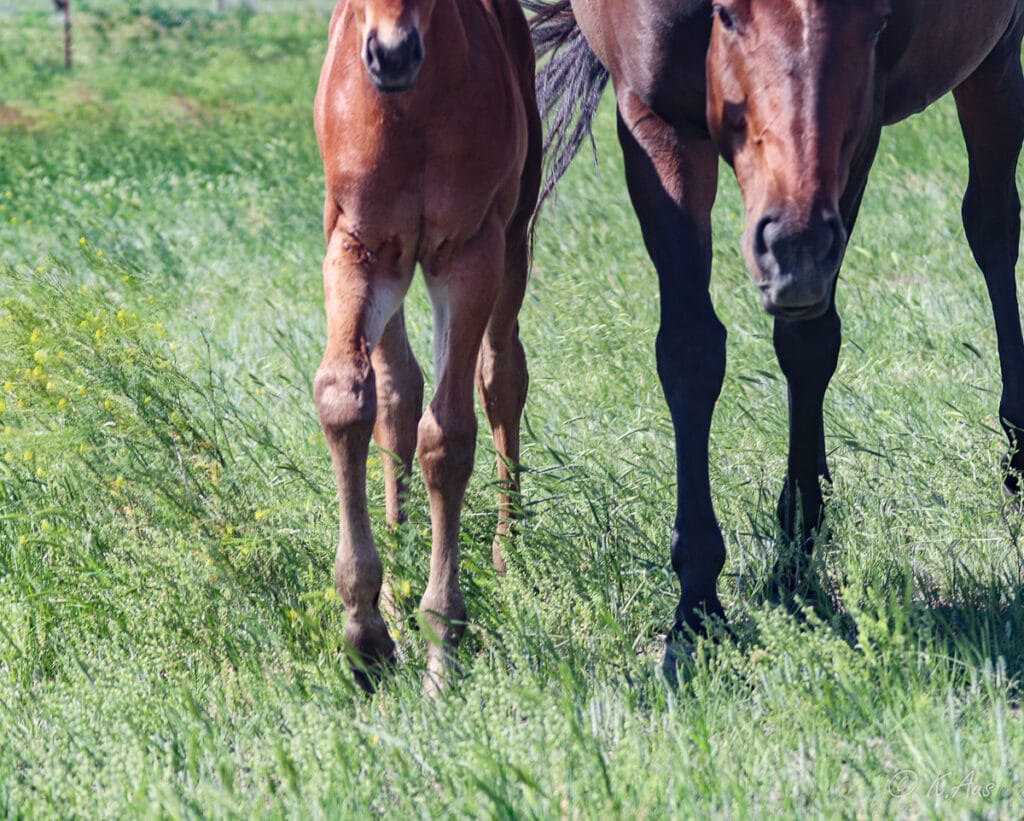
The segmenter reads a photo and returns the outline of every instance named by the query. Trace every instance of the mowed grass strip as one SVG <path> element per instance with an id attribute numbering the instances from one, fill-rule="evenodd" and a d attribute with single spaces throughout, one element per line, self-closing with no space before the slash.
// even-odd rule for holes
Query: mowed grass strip
<path id="1" fill-rule="evenodd" d="M 530 361 L 522 530 L 503 580 L 488 568 L 497 487 L 484 419 L 464 525 L 464 585 L 472 621 L 463 654 L 465 678 L 436 703 L 422 697 L 423 645 L 412 618 L 400 626 L 406 661 L 378 695 L 367 700 L 351 686 L 341 644 L 344 616 L 331 582 L 337 511 L 333 479 L 310 391 L 324 336 L 320 281 L 322 180 L 310 112 L 330 11 L 312 2 L 273 14 L 84 0 L 76 5 L 76 72 L 63 74 L 60 25 L 43 11 L 0 16 L 0 811 L 21 817 L 294 816 L 706 817 L 707 813 L 1017 817 L 1024 802 L 1024 731 L 1019 700 L 1024 653 L 1019 516 L 999 496 L 998 364 L 987 296 L 958 224 L 966 164 L 952 106 L 946 103 L 886 134 L 840 287 L 845 345 L 825 410 L 834 485 L 817 574 L 830 606 L 794 617 L 764 603 L 764 581 L 776 551 L 773 513 L 785 463 L 785 394 L 764 316 L 738 253 L 743 208 L 725 167 L 716 214 L 715 304 L 730 331 L 729 370 L 712 435 L 712 484 L 730 555 L 721 587 L 737 638 L 699 648 L 674 692 L 658 676 L 659 644 L 678 592 L 667 558 L 674 497 L 673 434 L 653 365 L 658 293 L 625 192 L 610 100 L 598 116 L 599 169 L 581 156 L 542 221 L 521 331 Z M 414 602 L 424 587 L 430 536 L 425 493 L 416 485 L 407 529 L 385 532 L 380 458 L 372 453 L 370 499 L 380 544 Z M 414 346 L 431 380 L 429 303 L 417 282 L 407 310 Z"/>

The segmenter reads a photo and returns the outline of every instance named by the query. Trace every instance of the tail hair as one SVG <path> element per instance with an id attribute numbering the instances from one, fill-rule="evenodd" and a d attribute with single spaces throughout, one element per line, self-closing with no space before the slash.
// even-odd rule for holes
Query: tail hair
<path id="1" fill-rule="evenodd" d="M 609 78 L 609 72 L 599 61 L 580 31 L 569 0 L 521 0 L 521 5 L 532 14 L 530 25 L 538 61 L 548 58 L 537 74 L 537 102 L 542 118 L 548 123 L 544 144 L 545 177 L 537 204 L 539 210 L 566 171 L 585 140 L 589 138 L 596 163 L 597 151 L 592 132 L 593 120 Z"/>

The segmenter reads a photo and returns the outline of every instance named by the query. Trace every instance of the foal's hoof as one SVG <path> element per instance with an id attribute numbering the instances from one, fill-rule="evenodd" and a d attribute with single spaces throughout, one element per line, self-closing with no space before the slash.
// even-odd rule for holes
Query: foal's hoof
<path id="1" fill-rule="evenodd" d="M 396 646 L 382 620 L 379 616 L 367 623 L 357 624 L 350 621 L 345 634 L 346 647 L 351 671 L 356 684 L 365 692 L 369 694 L 374 693 L 383 677 L 395 666 Z"/>
<path id="2" fill-rule="evenodd" d="M 439 698 L 442 694 L 462 672 L 455 658 L 455 652 L 453 648 L 438 647 L 433 645 L 428 648 L 427 670 L 424 675 L 423 682 L 424 691 L 428 697 Z"/>

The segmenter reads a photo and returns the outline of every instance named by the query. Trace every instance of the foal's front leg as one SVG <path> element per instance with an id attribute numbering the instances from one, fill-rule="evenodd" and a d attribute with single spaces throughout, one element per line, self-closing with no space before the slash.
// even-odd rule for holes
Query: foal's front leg
<path id="1" fill-rule="evenodd" d="M 394 659 L 395 647 L 379 611 L 379 601 L 382 579 L 382 564 L 373 539 L 366 499 L 366 467 L 369 443 L 377 415 L 377 385 L 371 357 L 388 321 L 400 304 L 411 279 L 411 269 L 406 275 L 382 270 L 368 256 L 357 239 L 338 227 L 330 237 L 323 268 L 328 330 L 326 350 L 315 379 L 315 397 L 323 431 L 331 451 L 339 493 L 339 541 L 335 566 L 335 583 L 347 611 L 345 637 L 356 682 L 367 691 L 373 690 L 375 676 Z"/>
<path id="2" fill-rule="evenodd" d="M 500 220 L 490 215 L 477 235 L 452 258 L 448 271 L 436 271 L 428 264 L 426 274 L 428 289 L 434 308 L 434 344 L 436 392 L 418 427 L 419 460 L 429 496 L 432 525 L 432 545 L 429 581 L 421 602 L 421 625 L 429 644 L 425 688 L 432 693 L 444 686 L 448 666 L 465 630 L 467 613 L 459 582 L 458 543 L 462 504 L 474 463 L 477 423 L 473 401 L 473 378 L 483 333 L 493 307 L 502 270 L 504 239 Z"/>
<path id="3" fill-rule="evenodd" d="M 399 308 L 388 324 L 371 358 L 376 380 L 377 412 L 373 435 L 381 452 L 385 483 L 386 520 L 392 535 L 407 519 L 407 506 L 413 458 L 415 454 L 418 423 L 421 415 L 423 399 L 423 376 L 409 344 L 404 319 L 404 308 Z M 393 625 L 399 624 L 407 613 L 405 597 L 394 588 L 393 555 L 389 557 L 381 594 L 381 609 Z"/>

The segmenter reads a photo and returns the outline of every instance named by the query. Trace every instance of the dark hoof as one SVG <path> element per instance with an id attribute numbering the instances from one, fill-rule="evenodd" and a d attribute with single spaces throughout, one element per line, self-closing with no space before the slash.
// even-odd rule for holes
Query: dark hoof
<path id="1" fill-rule="evenodd" d="M 1021 471 L 1013 466 L 1010 454 L 1003 456 L 1001 464 L 1003 475 L 1002 489 L 1004 498 L 1013 511 L 1021 512 L 1021 496 L 1022 476 Z"/>
<path id="2" fill-rule="evenodd" d="M 367 694 L 375 693 L 383 678 L 395 667 L 396 655 L 396 646 L 379 616 L 368 625 L 355 625 L 350 622 L 346 629 L 346 651 L 354 681 Z"/>
<path id="3" fill-rule="evenodd" d="M 735 638 L 726 618 L 724 609 L 717 597 L 702 608 L 693 608 L 685 620 L 681 620 L 678 611 L 676 621 L 671 630 L 665 638 L 665 651 L 662 667 L 662 671 L 668 683 L 674 687 L 679 685 L 678 669 L 681 663 L 687 670 L 692 659 L 699 639 L 703 638 L 708 639 L 717 644 L 727 639 Z"/>
<path id="4" fill-rule="evenodd" d="M 776 517 L 781 535 L 781 541 L 790 545 L 797 546 L 806 553 L 810 553 L 821 534 L 825 533 L 825 498 L 832 484 L 826 476 L 814 478 L 813 483 L 798 483 L 788 479 L 784 481 L 776 509 Z"/>

